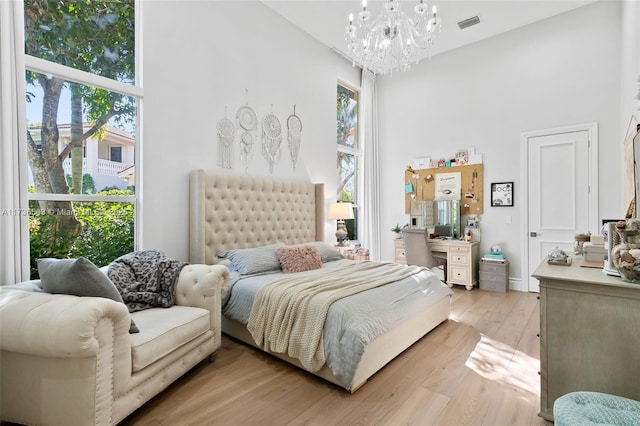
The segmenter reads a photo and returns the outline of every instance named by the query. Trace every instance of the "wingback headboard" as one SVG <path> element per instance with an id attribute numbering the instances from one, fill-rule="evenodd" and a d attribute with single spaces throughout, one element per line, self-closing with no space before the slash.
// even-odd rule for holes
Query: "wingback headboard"
<path id="1" fill-rule="evenodd" d="M 190 175 L 190 237 L 189 260 L 192 263 L 214 264 L 218 262 L 217 255 L 229 249 L 255 247 L 278 242 L 289 244 L 324 240 L 324 184 L 318 184 L 234 175 L 219 174 L 201 169 L 192 171 Z"/>

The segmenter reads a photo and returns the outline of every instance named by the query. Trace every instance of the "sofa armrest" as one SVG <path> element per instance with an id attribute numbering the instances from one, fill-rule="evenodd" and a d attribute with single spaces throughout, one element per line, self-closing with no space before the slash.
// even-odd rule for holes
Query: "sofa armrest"
<path id="1" fill-rule="evenodd" d="M 229 291 L 230 285 L 230 273 L 227 267 L 220 265 L 188 264 L 183 267 L 179 276 L 176 288 L 176 305 L 204 308 L 210 311 L 210 326 L 216 337 L 216 347 L 219 347 L 221 336 L 221 302 L 224 295 Z"/>
<path id="2" fill-rule="evenodd" d="M 96 331 L 98 324 L 105 321 L 111 324 L 109 332 L 117 339 L 121 338 L 130 346 L 128 333 L 130 322 L 130 315 L 125 305 L 109 299 L 94 297 L 80 297 L 69 295 L 34 292 L 2 288 L 0 294 L 0 349 L 8 351 L 46 357 L 76 358 L 96 356 L 100 348 Z"/>
<path id="3" fill-rule="evenodd" d="M 0 414 L 3 419 L 26 424 L 111 424 L 110 419 L 113 413 L 113 399 L 124 391 L 131 378 L 131 340 L 129 336 L 130 316 L 126 306 L 111 299 L 36 292 L 0 287 L 0 361 L 2 372 L 0 376 L 0 389 L 2 396 L 0 403 Z"/>

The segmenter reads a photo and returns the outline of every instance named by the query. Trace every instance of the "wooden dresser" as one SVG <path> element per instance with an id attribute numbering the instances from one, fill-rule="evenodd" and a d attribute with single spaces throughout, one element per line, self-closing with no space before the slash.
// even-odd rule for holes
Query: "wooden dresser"
<path id="1" fill-rule="evenodd" d="M 478 285 L 479 242 L 467 242 L 455 240 L 429 240 L 429 244 L 431 248 L 432 252 L 443 253 L 447 253 L 447 283 L 450 287 L 454 285 L 464 285 L 469 290 Z M 395 262 L 398 263 L 406 264 L 406 259 L 403 239 L 394 239 L 395 255 Z"/>
<path id="2" fill-rule="evenodd" d="M 640 400 L 640 285 L 623 282 L 620 278 L 604 275 L 601 269 L 581 267 L 583 258 L 575 256 L 571 266 L 549 265 L 544 261 L 532 275 L 540 281 L 540 362 L 541 388 L 540 417 L 553 422 L 553 403 L 559 397 L 571 391 L 596 391 Z"/>

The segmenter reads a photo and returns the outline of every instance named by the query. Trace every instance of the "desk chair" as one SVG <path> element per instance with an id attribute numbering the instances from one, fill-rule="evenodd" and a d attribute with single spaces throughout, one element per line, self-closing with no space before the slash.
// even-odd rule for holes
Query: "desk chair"
<path id="1" fill-rule="evenodd" d="M 402 229 L 406 260 L 408 265 L 412 265 L 423 266 L 429 268 L 437 267 L 443 270 L 444 274 L 444 281 L 446 284 L 447 278 L 447 273 L 446 256 L 439 256 L 432 253 L 428 240 L 428 230 L 410 229 Z"/>

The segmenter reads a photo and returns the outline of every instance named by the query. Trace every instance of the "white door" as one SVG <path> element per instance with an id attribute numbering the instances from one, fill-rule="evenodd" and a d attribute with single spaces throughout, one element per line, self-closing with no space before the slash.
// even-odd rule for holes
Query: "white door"
<path id="1" fill-rule="evenodd" d="M 566 128 L 528 134 L 524 139 L 527 145 L 528 175 L 528 275 L 528 285 L 529 291 L 539 292 L 539 281 L 531 276 L 549 251 L 557 247 L 572 254 L 575 234 L 599 231 L 590 227 L 597 226 L 597 218 L 593 217 L 594 201 L 590 193 L 594 167 L 597 174 L 597 167 L 593 165 L 590 140 L 598 130 Z"/>

